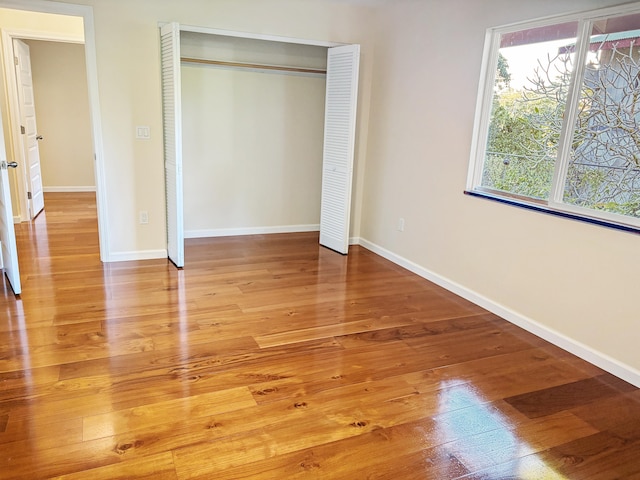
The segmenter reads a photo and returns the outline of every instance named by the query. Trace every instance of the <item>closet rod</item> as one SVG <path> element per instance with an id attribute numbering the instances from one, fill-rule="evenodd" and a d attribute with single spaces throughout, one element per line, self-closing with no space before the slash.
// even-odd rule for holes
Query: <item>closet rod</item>
<path id="1" fill-rule="evenodd" d="M 301 73 L 322 74 L 326 74 L 326 70 L 318 69 L 295 67 L 291 67 L 274 65 L 256 64 L 235 62 L 219 61 L 186 57 L 182 57 L 180 61 L 187 63 L 191 63 L 224 66 L 242 68 L 261 69 L 281 71 L 287 71 Z"/>

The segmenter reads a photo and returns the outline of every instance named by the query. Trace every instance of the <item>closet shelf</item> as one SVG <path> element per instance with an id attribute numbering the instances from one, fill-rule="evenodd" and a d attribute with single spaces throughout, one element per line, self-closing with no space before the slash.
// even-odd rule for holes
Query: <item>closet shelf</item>
<path id="1" fill-rule="evenodd" d="M 276 65 L 256 64 L 237 62 L 233 62 L 213 60 L 186 57 L 182 57 L 180 62 L 189 63 L 211 65 L 231 67 L 237 68 L 258 69 L 295 72 L 298 73 L 321 74 L 322 75 L 326 74 L 326 69 L 318 69 L 298 67 L 282 66 Z"/>

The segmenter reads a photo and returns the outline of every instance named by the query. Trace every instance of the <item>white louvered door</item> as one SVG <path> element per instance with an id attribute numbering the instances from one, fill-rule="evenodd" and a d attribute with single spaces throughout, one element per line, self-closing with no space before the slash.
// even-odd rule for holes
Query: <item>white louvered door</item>
<path id="1" fill-rule="evenodd" d="M 343 254 L 348 254 L 351 198 L 355 139 L 355 133 L 360 47 L 359 45 L 348 45 L 328 49 L 323 164 L 320 233 L 320 244 Z"/>
<path id="2" fill-rule="evenodd" d="M 180 33 L 179 24 L 171 23 L 161 26 L 161 54 L 164 140 L 165 181 L 166 185 L 167 245 L 169 259 L 178 267 L 184 267 L 184 237 L 183 204 L 182 153 L 181 85 L 180 58 Z"/>

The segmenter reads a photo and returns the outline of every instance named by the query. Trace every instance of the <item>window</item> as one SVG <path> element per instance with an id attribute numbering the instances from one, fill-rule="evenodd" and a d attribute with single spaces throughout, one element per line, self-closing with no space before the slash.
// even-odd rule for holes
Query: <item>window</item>
<path id="1" fill-rule="evenodd" d="M 488 32 L 484 64 L 485 78 L 481 91 L 467 192 L 581 218 L 594 219 L 603 223 L 640 228 L 640 4 L 631 7 L 612 9 L 511 27 L 492 29 Z"/>

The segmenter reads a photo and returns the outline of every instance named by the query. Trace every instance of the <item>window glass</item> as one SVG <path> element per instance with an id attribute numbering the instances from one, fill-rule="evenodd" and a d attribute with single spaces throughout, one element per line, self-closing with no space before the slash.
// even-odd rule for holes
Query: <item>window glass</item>
<path id="1" fill-rule="evenodd" d="M 492 102 L 482 175 L 481 187 L 535 199 L 548 199 L 552 183 L 554 168 L 558 154 L 558 147 L 575 53 L 568 45 L 575 45 L 578 23 L 570 22 L 502 34 L 498 51 Z"/>
<path id="2" fill-rule="evenodd" d="M 636 217 L 640 217 L 640 15 L 627 15 L 594 22 L 589 42 L 589 50 L 584 77 L 581 84 L 577 118 L 573 134 L 563 200 L 566 203 L 583 207 Z"/>

